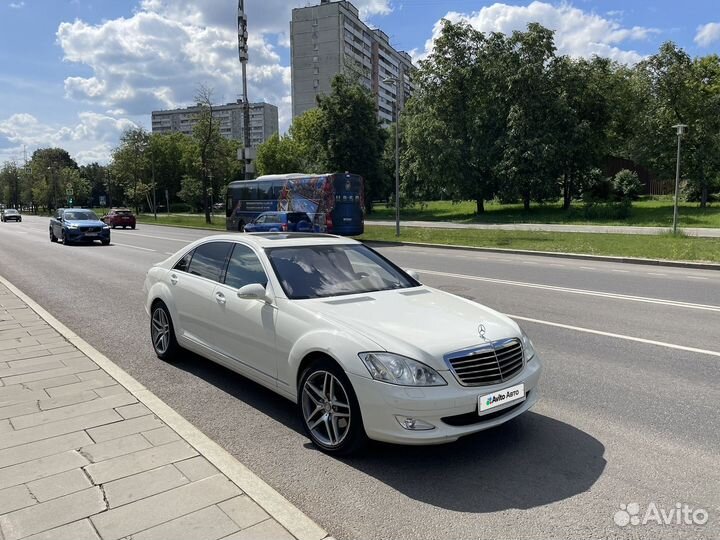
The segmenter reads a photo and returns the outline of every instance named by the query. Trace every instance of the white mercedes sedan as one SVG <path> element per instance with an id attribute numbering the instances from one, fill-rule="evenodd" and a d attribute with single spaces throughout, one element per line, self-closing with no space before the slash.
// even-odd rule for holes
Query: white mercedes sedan
<path id="1" fill-rule="evenodd" d="M 144 284 L 153 347 L 158 357 L 171 362 L 187 349 L 252 379 L 296 403 L 305 431 L 316 446 L 330 454 L 348 454 L 360 448 L 368 439 L 405 444 L 441 444 L 503 423 L 526 411 L 538 401 L 542 363 L 529 338 L 513 320 L 485 306 L 421 284 L 415 272 L 403 270 L 373 250 L 354 240 L 330 235 L 291 233 L 257 233 L 212 236 L 196 241 L 149 270 Z"/>

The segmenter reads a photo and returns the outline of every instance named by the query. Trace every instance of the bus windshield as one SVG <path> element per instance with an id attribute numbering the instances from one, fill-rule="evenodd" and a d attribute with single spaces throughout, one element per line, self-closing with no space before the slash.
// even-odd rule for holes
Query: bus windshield
<path id="1" fill-rule="evenodd" d="M 231 182 L 228 187 L 226 203 L 227 230 L 241 231 L 262 212 L 300 212 L 308 215 L 312 222 L 314 231 L 350 236 L 362 234 L 364 227 L 364 182 L 361 176 L 349 173 L 314 175 L 291 174 L 262 176 L 256 180 Z"/>

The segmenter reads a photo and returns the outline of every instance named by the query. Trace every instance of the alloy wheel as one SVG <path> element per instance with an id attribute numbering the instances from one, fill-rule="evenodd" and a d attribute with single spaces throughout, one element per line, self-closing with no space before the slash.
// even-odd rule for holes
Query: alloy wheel
<path id="1" fill-rule="evenodd" d="M 339 446 L 350 433 L 351 411 L 349 397 L 341 381 L 329 371 L 319 370 L 310 375 L 304 383 L 302 391 L 302 407 L 303 417 L 307 427 L 316 441 L 325 446 L 331 448 Z"/>
<path id="2" fill-rule="evenodd" d="M 157 353 L 162 354 L 166 353 L 170 344 L 170 326 L 167 315 L 164 309 L 159 307 L 153 311 L 151 331 L 151 334 L 153 345 Z"/>

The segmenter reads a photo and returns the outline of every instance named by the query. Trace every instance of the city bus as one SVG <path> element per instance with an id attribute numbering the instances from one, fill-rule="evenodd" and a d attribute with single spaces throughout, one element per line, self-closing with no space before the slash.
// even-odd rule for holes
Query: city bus
<path id="1" fill-rule="evenodd" d="M 293 174 L 265 175 L 253 180 L 232 182 L 228 185 L 226 200 L 227 231 L 243 231 L 246 224 L 263 212 L 272 211 L 305 212 L 312 219 L 317 231 L 348 236 L 361 235 L 364 230 L 364 181 L 360 175 L 348 173 L 337 173 L 314 175 L 291 173 Z"/>

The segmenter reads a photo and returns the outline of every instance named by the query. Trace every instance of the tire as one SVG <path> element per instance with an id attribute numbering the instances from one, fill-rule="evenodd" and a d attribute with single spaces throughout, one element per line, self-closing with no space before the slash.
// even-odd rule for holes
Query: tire
<path id="1" fill-rule="evenodd" d="M 351 384 L 344 372 L 335 362 L 328 358 L 320 358 L 311 364 L 302 374 L 298 388 L 298 412 L 305 432 L 316 447 L 327 454 L 342 456 L 360 452 L 366 446 L 368 439 L 364 429 L 362 417 L 358 401 Z M 342 404 L 336 406 L 332 403 Z"/>
<path id="2" fill-rule="evenodd" d="M 71 244 L 71 242 L 65 235 L 64 231 L 63 231 L 59 240 L 63 245 L 67 246 Z"/>
<path id="3" fill-rule="evenodd" d="M 151 309 L 150 332 L 152 345 L 156 355 L 164 361 L 171 362 L 177 359 L 180 348 L 177 342 L 171 317 L 165 304 L 161 301 L 156 301 L 153 305 Z M 164 330 L 165 339 L 158 341 L 159 335 Z"/>
<path id="4" fill-rule="evenodd" d="M 54 233 L 51 226 L 49 230 L 49 237 L 51 242 L 54 243 L 58 242 L 58 238 L 54 235 Z"/>
<path id="5" fill-rule="evenodd" d="M 110 240 L 109 239 L 107 240 L 101 240 L 102 245 L 106 246 L 110 244 Z"/>
<path id="6" fill-rule="evenodd" d="M 240 221 L 238 225 L 238 232 L 245 232 L 245 223 L 244 221 Z"/>
<path id="7" fill-rule="evenodd" d="M 112 229 L 116 229 L 116 225 L 114 224 L 112 224 L 111 227 Z"/>
<path id="8" fill-rule="evenodd" d="M 131 230 L 135 230 L 136 226 L 134 225 L 129 226 L 131 227 Z"/>

